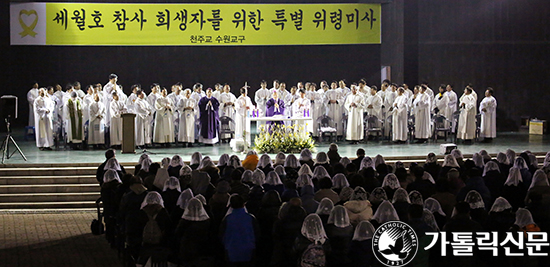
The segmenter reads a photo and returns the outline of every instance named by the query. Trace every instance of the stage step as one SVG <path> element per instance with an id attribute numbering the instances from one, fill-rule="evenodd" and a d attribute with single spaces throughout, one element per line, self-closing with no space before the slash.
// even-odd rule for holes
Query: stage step
<path id="1" fill-rule="evenodd" d="M 46 184 L 44 185 L 53 184 L 94 184 L 92 183 L 98 184 L 95 174 L 93 175 L 84 175 L 56 176 L 52 175 L 36 176 L 4 176 L 0 177 L 0 185 L 29 185 Z"/>
<path id="2" fill-rule="evenodd" d="M 100 196 L 100 192 L 78 192 L 74 193 L 20 193 L 0 194 L 0 203 L 15 203 L 38 202 L 74 202 L 89 201 L 93 201 L 97 200 Z"/>
<path id="3" fill-rule="evenodd" d="M 0 194 L 15 193 L 67 193 L 90 192 L 100 192 L 100 187 L 96 182 L 91 184 L 38 184 L 16 185 L 0 185 Z"/>
<path id="4" fill-rule="evenodd" d="M 70 202 L 22 202 L 0 203 L 0 209 L 12 210 L 29 209 L 89 209 L 95 209 L 96 205 L 95 201 L 74 201 Z"/>
<path id="5" fill-rule="evenodd" d="M 0 210 L 7 212 L 51 210 L 95 210 L 95 202 L 100 196 L 100 189 L 95 176 L 99 163 L 80 163 L 34 164 L 12 164 L 0 165 Z M 403 162 L 407 167 L 413 162 L 424 164 L 426 156 L 403 156 L 386 158 L 386 163 L 392 165 L 397 161 Z M 120 163 L 131 174 L 136 163 Z M 539 164 L 543 162 L 546 153 L 536 153 Z M 439 163 L 443 162 L 444 155 L 438 155 Z M 464 155 L 465 159 L 469 159 L 473 155 Z M 370 152 L 369 156 L 374 157 Z"/>

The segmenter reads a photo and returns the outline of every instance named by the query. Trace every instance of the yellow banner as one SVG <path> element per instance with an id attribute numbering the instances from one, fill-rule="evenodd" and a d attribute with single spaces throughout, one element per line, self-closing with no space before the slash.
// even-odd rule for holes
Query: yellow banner
<path id="1" fill-rule="evenodd" d="M 140 4 L 66 3 L 26 3 L 17 10 L 18 4 L 11 4 L 11 24 L 20 27 L 11 38 L 36 38 L 32 35 L 36 24 L 34 18 L 40 23 L 41 14 L 32 9 L 32 4 L 45 5 L 45 45 L 288 45 L 379 44 L 381 40 L 381 4 Z"/>

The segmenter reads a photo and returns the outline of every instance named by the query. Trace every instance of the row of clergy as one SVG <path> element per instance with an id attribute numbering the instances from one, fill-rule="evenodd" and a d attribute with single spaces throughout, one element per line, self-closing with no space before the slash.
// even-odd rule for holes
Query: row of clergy
<path id="1" fill-rule="evenodd" d="M 147 97 L 138 85 L 132 87 L 132 93 L 128 98 L 117 83 L 117 75 L 111 75 L 109 82 L 103 88 L 99 85 L 87 87 L 87 94 L 83 94 L 79 84 L 67 87 L 67 92 L 63 92 L 59 86 L 54 93 L 52 87 L 44 95 L 52 100 L 53 110 L 50 114 L 33 106 L 33 122 L 39 122 L 52 116 L 52 132 L 63 127 L 69 142 L 78 143 L 84 140 L 87 131 L 89 144 L 105 144 L 103 136 L 105 127 L 112 129 L 109 134 L 111 146 L 120 144 L 122 139 L 120 114 L 127 112 L 136 113 L 136 127 L 144 130 L 136 132 L 136 145 L 174 142 L 176 133 L 180 142 L 192 143 L 199 134 L 201 127 L 196 127 L 195 121 L 200 120 L 199 101 L 206 96 L 200 84 L 195 84 L 193 92 L 187 88 L 183 92 L 180 84 L 172 85 L 172 93 L 168 94 L 157 84 L 151 85 L 151 92 Z M 434 95 L 433 91 L 425 84 L 414 87 L 414 92 L 403 86 L 403 97 L 398 100 L 400 94 L 397 85 L 384 81 L 379 92 L 375 86 L 368 87 L 362 79 L 358 84 L 352 84 L 351 89 L 347 88 L 344 81 L 333 82 L 329 88 L 326 82 L 321 82 L 321 89 L 317 90 L 314 83 L 299 84 L 287 92 L 285 84 L 274 81 L 274 87 L 268 90 L 266 81 L 261 82 L 261 88 L 256 91 L 255 98 L 260 117 L 266 115 L 268 101 L 276 96 L 281 104 L 281 115 L 289 115 L 301 116 L 306 108 L 314 119 L 326 114 L 336 122 L 341 121 L 343 116 L 348 116 L 347 140 L 362 140 L 363 113 L 383 119 L 389 116 L 394 119 L 401 102 L 406 105 L 406 115 L 415 114 L 417 126 L 415 133 L 419 139 L 430 137 L 429 113 L 438 113 L 449 118 L 456 111 L 458 99 L 451 86 L 441 86 L 438 94 Z M 230 91 L 229 85 L 217 85 L 211 96 L 218 103 L 221 116 L 228 116 L 234 120 L 236 137 L 242 135 L 246 110 L 253 108 L 252 102 L 245 92 L 237 99 Z M 490 95 L 483 100 L 480 106 L 482 117 L 482 134 L 489 139 L 496 136 L 495 114 L 496 100 Z M 36 130 L 38 147 L 50 147 L 48 128 L 43 121 Z M 394 140 L 401 140 L 407 135 L 399 134 L 399 130 L 393 129 Z M 468 104 L 469 111 L 473 107 L 475 116 L 475 105 L 478 97 L 472 89 L 473 106 Z M 470 127 L 466 127 L 463 139 L 472 139 Z M 338 135 L 343 135 L 342 123 L 336 123 Z M 43 98 L 39 102 L 33 101 L 34 105 L 43 105 L 48 100 Z M 467 96 L 466 92 L 460 99 L 460 107 L 464 107 L 462 100 Z M 314 136 L 318 128 L 314 125 Z M 394 127 L 401 124 L 393 123 Z M 202 140 L 207 143 L 214 142 Z"/>

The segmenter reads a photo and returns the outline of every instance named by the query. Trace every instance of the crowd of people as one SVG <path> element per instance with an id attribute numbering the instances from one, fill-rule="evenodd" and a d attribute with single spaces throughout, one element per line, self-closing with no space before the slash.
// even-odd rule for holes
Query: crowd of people
<path id="1" fill-rule="evenodd" d="M 272 88 L 267 88 L 267 81 L 262 81 L 259 88 L 254 93 L 254 104 L 248 95 L 249 85 L 240 88 L 238 98 L 233 94 L 229 85 L 216 84 L 213 89 L 203 90 L 203 85 L 198 83 L 184 90 L 181 83 L 171 85 L 171 92 L 157 84 L 152 84 L 148 96 L 139 84 L 132 85 L 129 97 L 124 93 L 116 75 L 111 73 L 108 83 L 91 85 L 82 90 L 79 82 L 66 85 L 65 92 L 60 85 L 41 89 L 36 83 L 27 95 L 29 106 L 29 126 L 35 126 L 36 145 L 42 150 L 52 148 L 55 135 L 64 139 L 76 149 L 91 145 L 95 148 L 120 146 L 122 142 L 122 113 L 135 113 L 135 144 L 139 147 L 157 144 L 164 146 L 177 142 L 187 147 L 197 143 L 212 145 L 223 139 L 242 139 L 247 116 L 259 116 L 312 117 L 311 134 L 315 137 L 319 135 L 319 124 L 325 116 L 330 118 L 329 122 L 340 140 L 346 139 L 354 143 L 365 139 L 365 127 L 383 127 L 384 135 L 391 135 L 391 140 L 397 143 L 407 142 L 411 129 L 417 142 L 424 142 L 432 136 L 435 125 L 434 116 L 442 117 L 439 122 L 444 127 L 452 127 L 459 139 L 470 141 L 476 137 L 477 94 L 471 85 L 466 86 L 463 96 L 458 98 L 451 85 L 441 85 L 435 93 L 425 81 L 411 90 L 406 84 L 398 85 L 387 80 L 383 81 L 380 90 L 375 86 L 368 86 L 364 79 L 348 88 L 344 80 L 330 82 L 321 81 L 319 87 L 313 82 L 299 83 L 288 90 L 286 83 L 275 80 Z M 479 103 L 480 121 L 480 135 L 486 142 L 496 137 L 496 103 L 492 88 L 487 88 L 484 99 Z M 220 117 L 231 118 L 234 136 L 219 136 Z M 414 117 L 414 130 L 409 127 L 410 119 Z M 458 108 L 460 112 L 459 118 L 454 115 Z M 366 126 L 365 120 L 372 124 Z"/>
<path id="2" fill-rule="evenodd" d="M 98 167 L 97 177 L 101 190 L 107 239 L 112 247 L 124 252 L 127 264 L 168 263 L 190 266 L 382 266 L 374 257 L 372 247 L 373 233 L 380 225 L 389 221 L 404 221 L 415 230 L 420 244 L 427 245 L 431 240 L 427 232 L 446 231 L 450 238 L 453 232 L 499 232 L 499 242 L 510 232 L 550 232 L 550 151 L 540 167 L 534 154 L 527 151 L 517 154 L 510 149 L 493 157 L 483 150 L 466 160 L 458 149 L 445 156 L 442 165 L 434 153 L 428 154 L 425 163 L 411 163 L 409 167 L 399 161 L 394 164 L 386 163 L 382 155 L 371 158 L 360 148 L 355 159 L 339 156 L 337 144 L 331 144 L 328 152 L 320 152 L 315 156 L 306 148 L 299 155 L 278 153 L 274 159 L 266 154 L 260 156 L 251 150 L 242 161 L 237 155 L 222 154 L 216 164 L 210 157 L 194 153 L 189 164 L 185 164 L 179 154 L 155 164 L 146 154 L 141 155 L 134 170 L 126 170 L 116 161 L 115 150 L 106 151 L 106 161 Z M 411 266 L 545 266 L 547 257 L 508 257 L 501 251 L 496 258 L 488 251 L 473 250 L 474 257 L 459 257 L 449 252 L 444 258 L 436 246 L 428 251 L 420 248 Z"/>

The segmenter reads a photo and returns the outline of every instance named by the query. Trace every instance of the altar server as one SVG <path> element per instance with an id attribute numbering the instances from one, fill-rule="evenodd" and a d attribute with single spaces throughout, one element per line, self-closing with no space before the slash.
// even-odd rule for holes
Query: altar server
<path id="1" fill-rule="evenodd" d="M 37 147 L 41 150 L 51 150 L 50 146 L 53 146 L 53 120 L 52 120 L 55 108 L 55 104 L 46 93 L 42 87 L 38 92 L 38 97 L 34 100 L 33 107 L 34 114 L 33 114 L 35 129 L 35 135 L 36 143 Z"/>
<path id="2" fill-rule="evenodd" d="M 475 137 L 476 121 L 476 101 L 472 93 L 472 88 L 466 86 L 464 95 L 461 98 L 460 106 L 461 110 L 458 127 L 458 138 L 470 142 Z"/>
<path id="3" fill-rule="evenodd" d="M 423 84 L 420 89 L 420 93 L 414 100 L 413 104 L 415 111 L 415 138 L 419 140 L 415 141 L 418 143 L 425 143 L 430 136 L 430 101 L 431 103 L 430 97 L 427 92 L 427 87 Z"/>
<path id="4" fill-rule="evenodd" d="M 219 140 L 218 134 L 219 124 L 219 117 L 218 112 L 220 104 L 212 95 L 212 89 L 208 88 L 206 92 L 206 96 L 200 99 L 198 106 L 200 115 L 200 131 L 199 142 L 211 145 L 217 143 Z"/>
<path id="5" fill-rule="evenodd" d="M 136 99 L 135 106 L 136 117 L 135 118 L 135 130 L 136 146 L 141 147 L 145 145 L 151 144 L 151 136 L 149 131 L 150 123 L 149 119 L 148 119 L 151 114 L 151 109 L 148 103 L 145 99 L 145 95 L 140 89 L 136 94 L 138 95 L 138 99 Z"/>
<path id="6" fill-rule="evenodd" d="M 167 90 L 163 89 L 161 92 L 161 96 L 156 100 L 155 107 L 156 111 L 156 115 L 153 138 L 154 137 L 153 142 L 162 144 L 167 145 L 175 141 L 174 132 L 173 119 L 172 119 L 174 108 L 173 104 L 167 96 Z"/>
<path id="7" fill-rule="evenodd" d="M 177 105 L 177 109 L 179 113 L 179 122 L 178 141 L 184 143 L 184 146 L 188 146 L 191 147 L 195 140 L 195 115 L 197 103 L 191 96 L 191 89 L 184 89 L 184 97 L 180 99 Z"/>
<path id="8" fill-rule="evenodd" d="M 363 120 L 364 106 L 363 95 L 358 93 L 357 87 L 354 85 L 352 85 L 351 90 L 351 94 L 347 98 L 345 102 L 344 106 L 348 112 L 346 139 L 354 143 L 356 143 L 364 138 L 364 125 Z"/>
<path id="9" fill-rule="evenodd" d="M 82 143 L 83 137 L 83 131 L 82 124 L 83 117 L 81 100 L 77 96 L 76 92 L 71 92 L 71 97 L 67 101 L 64 106 L 64 114 L 65 128 L 67 136 L 67 141 L 73 145 L 73 148 L 78 148 L 78 144 Z"/>
<path id="10" fill-rule="evenodd" d="M 497 102 L 493 95 L 494 91 L 490 86 L 485 92 L 485 98 L 481 101 L 480 105 L 479 110 L 481 114 L 481 137 L 483 137 L 485 142 L 489 142 L 496 137 L 496 114 Z"/>
<path id="11" fill-rule="evenodd" d="M 38 83 L 34 83 L 31 89 L 28 91 L 27 96 L 28 103 L 29 109 L 29 116 L 28 125 L 31 126 L 35 126 L 35 121 L 34 114 L 35 116 L 34 108 L 34 104 L 35 100 L 39 97 L 39 87 Z"/>
<path id="12" fill-rule="evenodd" d="M 123 101 L 120 100 L 117 92 L 112 92 L 112 100 L 110 106 L 111 125 L 110 130 L 110 146 L 118 146 L 122 145 L 122 120 L 121 115 L 127 112 L 127 109 Z M 139 96 L 137 96 L 137 90 L 136 95 L 137 99 L 139 99 Z M 139 101 L 135 101 L 134 104 L 137 102 Z"/>
<path id="13" fill-rule="evenodd" d="M 397 143 L 402 143 L 406 142 L 408 133 L 408 100 L 404 93 L 404 89 L 399 87 L 397 97 L 394 102 L 392 106 L 390 111 L 392 115 L 392 126 L 393 136 L 392 140 Z"/>

